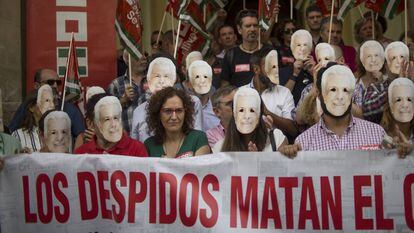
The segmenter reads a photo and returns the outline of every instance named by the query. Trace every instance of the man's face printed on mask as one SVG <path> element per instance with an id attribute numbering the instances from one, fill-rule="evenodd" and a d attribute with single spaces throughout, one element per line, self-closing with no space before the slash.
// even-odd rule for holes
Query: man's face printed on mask
<path id="1" fill-rule="evenodd" d="M 53 92 L 51 88 L 47 88 L 41 87 L 41 89 L 39 89 L 38 96 L 39 94 L 38 99 L 41 101 L 36 104 L 38 104 L 38 108 L 42 115 L 43 114 L 49 110 L 53 110 L 55 108 L 54 101 Z"/>
<path id="2" fill-rule="evenodd" d="M 390 72 L 394 74 L 399 74 L 401 70 L 401 68 L 403 61 L 407 61 L 409 57 L 409 54 L 406 53 L 407 50 L 402 45 L 400 46 L 394 46 L 387 50 L 386 57 L 387 55 L 387 62 Z M 392 43 L 389 45 L 390 46 Z"/>
<path id="3" fill-rule="evenodd" d="M 97 124 L 97 126 L 101 134 L 104 138 L 106 141 L 115 143 L 121 140 L 123 130 L 122 123 L 121 114 L 118 110 L 115 104 L 104 104 L 99 107 L 99 121 Z"/>
<path id="4" fill-rule="evenodd" d="M 47 130 L 46 134 L 45 143 L 50 152 L 61 153 L 67 153 L 70 151 L 71 139 L 71 130 L 69 126 L 67 124 L 65 119 L 64 118 L 58 119 L 51 118 L 46 122 L 47 126 Z"/>
<path id="5" fill-rule="evenodd" d="M 278 55 L 276 51 L 277 50 L 271 50 L 267 55 L 265 59 L 265 73 L 272 83 L 278 85 L 280 81 L 279 80 L 279 74 L 278 59 Z"/>
<path id="6" fill-rule="evenodd" d="M 240 133 L 245 134 L 249 134 L 253 132 L 257 126 L 259 122 L 260 113 L 259 109 L 260 107 L 259 105 L 258 107 L 256 102 L 252 97 L 248 96 L 239 96 L 237 100 L 236 106 L 235 119 L 237 129 Z"/>
<path id="7" fill-rule="evenodd" d="M 293 55 L 296 60 L 306 60 L 310 54 L 311 53 L 313 44 L 312 43 L 312 38 L 308 32 L 304 30 L 298 30 L 292 35 L 291 48 Z"/>
<path id="8" fill-rule="evenodd" d="M 176 80 L 175 71 L 174 65 L 166 58 L 157 58 L 152 61 L 152 66 L 150 63 L 150 68 L 148 72 L 149 72 L 147 76 L 148 84 L 150 90 L 153 94 L 160 90 L 164 89 L 164 88 L 173 86 Z"/>
<path id="9" fill-rule="evenodd" d="M 364 67 L 367 72 L 371 72 L 380 71 L 385 61 L 384 52 L 382 46 L 378 42 L 374 41 L 368 41 L 364 43 L 366 44 L 366 46 L 362 45 L 361 48 L 361 61 Z"/>
<path id="10" fill-rule="evenodd" d="M 335 75 L 331 74 L 326 77 L 326 84 L 322 92 L 323 99 L 326 106 L 327 111 L 334 116 L 339 117 L 345 115 L 351 103 L 353 90 L 352 90 L 348 79 L 342 75 Z"/>
<path id="11" fill-rule="evenodd" d="M 409 122 L 413 119 L 414 109 L 414 91 L 411 86 L 401 85 L 397 85 L 399 86 L 394 86 L 392 89 L 392 97 L 390 101 L 390 106 L 391 112 L 393 116 L 396 121 L 404 123 Z"/>
<path id="12" fill-rule="evenodd" d="M 189 68 L 190 82 L 194 90 L 197 94 L 205 94 L 209 93 L 211 88 L 212 82 L 212 72 L 211 68 L 206 61 L 194 61 L 190 67 Z"/>
<path id="13" fill-rule="evenodd" d="M 317 61 L 320 64 L 324 67 L 330 62 L 334 62 L 335 60 L 335 52 L 334 50 L 329 44 L 325 43 L 321 43 L 320 45 L 319 43 L 315 50 Z"/>

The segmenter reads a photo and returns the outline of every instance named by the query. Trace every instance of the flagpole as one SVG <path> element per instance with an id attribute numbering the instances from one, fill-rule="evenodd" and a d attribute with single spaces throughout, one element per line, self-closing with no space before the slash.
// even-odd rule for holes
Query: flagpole
<path id="1" fill-rule="evenodd" d="M 156 43 L 158 46 L 159 41 L 163 26 L 165 21 L 166 15 L 167 12 L 165 10 L 164 12 L 161 24 L 157 38 Z"/>
<path id="2" fill-rule="evenodd" d="M 206 17 L 207 11 L 207 9 L 205 4 L 204 3 L 203 10 L 203 21 L 205 25 L 206 21 L 206 19 L 207 15 Z"/>
<path id="3" fill-rule="evenodd" d="M 290 19 L 293 20 L 293 0 L 290 0 Z"/>
<path id="4" fill-rule="evenodd" d="M 174 46 L 175 44 L 174 38 L 175 40 L 174 33 L 174 20 L 173 9 L 171 6 L 170 10 L 171 12 L 171 21 L 172 35 L 172 40 Z"/>
<path id="5" fill-rule="evenodd" d="M 405 42 L 407 45 L 408 41 L 408 16 L 407 11 L 408 13 L 407 4 L 407 0 L 404 0 L 404 7 L 405 11 L 404 15 L 405 27 Z"/>
<path id="6" fill-rule="evenodd" d="M 247 1 L 243 0 L 243 9 L 246 9 L 246 2 Z"/>
<path id="7" fill-rule="evenodd" d="M 261 30 L 260 23 L 262 19 L 262 1 L 264 0 L 258 0 L 258 7 L 259 23 L 259 28 L 258 43 L 258 48 L 260 48 L 261 40 Z"/>
<path id="8" fill-rule="evenodd" d="M 372 21 L 371 19 L 372 23 L 372 39 L 375 40 L 375 21 L 374 12 L 375 11 L 371 10 L 371 15 Z"/>
<path id="9" fill-rule="evenodd" d="M 176 59 L 177 52 L 178 46 L 179 35 L 181 23 L 181 19 L 179 19 L 177 32 L 176 41 L 174 52 L 174 59 Z"/>
<path id="10" fill-rule="evenodd" d="M 334 0 L 332 0 L 331 11 L 330 21 L 329 28 L 329 33 L 328 42 L 330 45 L 331 41 L 331 34 L 332 28 L 334 8 Z"/>
<path id="11" fill-rule="evenodd" d="M 132 76 L 131 61 L 131 56 L 129 52 L 128 53 L 128 72 L 130 85 L 132 86 Z"/>
<path id="12" fill-rule="evenodd" d="M 66 66 L 65 77 L 63 89 L 64 89 L 63 92 L 61 107 L 61 111 L 63 111 L 64 107 L 65 98 L 66 92 L 66 85 L 68 73 L 68 68 L 71 55 L 72 49 L 72 43 L 74 39 L 74 32 L 72 32 L 71 35 L 71 39 L 69 49 L 67 62 Z"/>
<path id="13" fill-rule="evenodd" d="M 362 19 L 364 17 L 363 14 L 362 10 L 359 4 L 358 7 L 357 7 L 359 12 L 361 16 Z"/>

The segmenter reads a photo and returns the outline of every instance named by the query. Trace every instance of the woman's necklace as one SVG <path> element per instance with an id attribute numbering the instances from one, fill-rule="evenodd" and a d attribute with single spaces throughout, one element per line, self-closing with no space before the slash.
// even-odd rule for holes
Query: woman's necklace
<path id="1" fill-rule="evenodd" d="M 180 142 L 177 147 L 174 154 L 173 155 L 174 158 L 178 153 L 183 143 L 185 136 L 186 135 L 183 135 L 180 140 Z M 164 141 L 163 146 L 163 148 L 165 155 L 164 157 L 172 157 L 170 156 L 169 156 L 167 150 L 166 144 Z"/>

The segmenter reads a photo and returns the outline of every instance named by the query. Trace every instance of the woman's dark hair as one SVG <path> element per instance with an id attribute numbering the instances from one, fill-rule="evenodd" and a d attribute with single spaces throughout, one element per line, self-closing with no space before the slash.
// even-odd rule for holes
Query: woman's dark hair
<path id="1" fill-rule="evenodd" d="M 92 122 L 94 122 L 94 116 L 95 118 L 94 110 L 95 106 L 98 101 L 104 97 L 109 96 L 111 96 L 105 93 L 98 93 L 100 94 L 96 94 L 89 98 L 88 102 L 86 104 L 86 109 L 85 118 L 91 121 Z"/>
<path id="2" fill-rule="evenodd" d="M 25 109 L 24 110 L 24 116 L 20 122 L 18 128 L 22 128 L 30 132 L 32 131 L 34 126 L 38 125 L 38 121 L 37 123 L 34 114 L 34 112 L 31 112 L 30 108 L 36 108 L 37 102 L 37 91 L 36 91 L 29 94 L 24 102 Z"/>
<path id="3" fill-rule="evenodd" d="M 223 145 L 221 150 L 222 152 L 239 151 L 248 151 L 248 146 L 244 144 L 243 138 L 243 134 L 240 133 L 237 129 L 234 116 L 230 120 L 228 128 L 226 132 Z M 264 122 L 262 118 L 263 106 L 262 102 L 261 107 L 262 111 L 259 117 L 259 122 L 257 126 L 251 134 L 251 140 L 257 147 L 258 151 L 262 151 L 265 147 L 268 136 L 268 132 Z"/>
<path id="4" fill-rule="evenodd" d="M 235 24 L 241 27 L 242 25 L 242 19 L 246 17 L 254 17 L 258 19 L 258 12 L 256 10 L 252 9 L 246 9 L 239 11 L 236 16 L 235 20 Z"/>
<path id="5" fill-rule="evenodd" d="M 391 112 L 391 109 L 388 101 L 384 106 L 384 111 L 381 120 L 380 124 L 384 129 L 388 135 L 393 137 L 395 136 L 399 136 L 394 134 L 396 125 L 397 125 L 397 122 L 393 116 Z M 412 119 L 410 123 L 410 127 L 412 135 L 414 132 L 414 119 Z"/>
<path id="6" fill-rule="evenodd" d="M 285 28 L 287 24 L 291 23 L 296 27 L 294 28 L 298 29 L 296 24 L 294 20 L 284 18 L 286 19 L 283 19 L 281 23 L 280 23 L 276 29 L 276 32 L 275 29 L 272 33 L 273 35 L 275 31 L 276 33 L 276 37 L 280 43 L 280 44 L 284 44 L 284 39 L 283 39 Z"/>
<path id="7" fill-rule="evenodd" d="M 176 96 L 182 100 L 185 111 L 185 115 L 183 121 L 182 131 L 186 135 L 193 129 L 194 121 L 194 104 L 192 101 L 190 96 L 186 94 L 183 90 L 178 90 L 172 87 L 167 87 L 157 92 L 153 95 L 151 97 L 148 104 L 147 109 L 146 121 L 148 125 L 148 133 L 153 133 L 155 140 L 155 144 L 162 144 L 165 138 L 165 130 L 163 126 L 161 121 L 160 116 L 161 109 L 165 102 L 169 99 Z"/>
<path id="8" fill-rule="evenodd" d="M 39 121 L 39 126 L 40 132 L 44 133 L 44 129 L 45 123 L 44 125 L 44 120 L 48 114 L 56 110 L 54 108 L 53 110 L 49 110 L 44 113 L 41 117 Z"/>

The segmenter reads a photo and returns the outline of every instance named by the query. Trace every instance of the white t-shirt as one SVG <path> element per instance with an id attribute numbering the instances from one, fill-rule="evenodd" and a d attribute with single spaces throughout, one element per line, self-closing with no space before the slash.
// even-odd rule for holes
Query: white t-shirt
<path id="1" fill-rule="evenodd" d="M 276 128 L 273 131 L 273 133 L 275 141 L 276 148 L 278 149 L 283 142 L 286 138 L 282 131 Z M 213 154 L 214 153 L 220 153 L 225 139 L 223 138 L 216 143 L 212 149 Z M 264 152 L 273 152 L 272 147 L 270 142 L 270 138 L 268 137 L 266 141 L 266 143 L 265 148 L 261 151 Z"/>
<path id="2" fill-rule="evenodd" d="M 292 111 L 295 107 L 293 96 L 288 88 L 285 87 L 280 85 L 276 85 L 276 86 L 270 89 L 266 89 L 261 95 L 263 102 L 268 110 L 278 116 L 281 117 L 288 119 L 293 120 L 292 115 L 291 116 Z"/>

